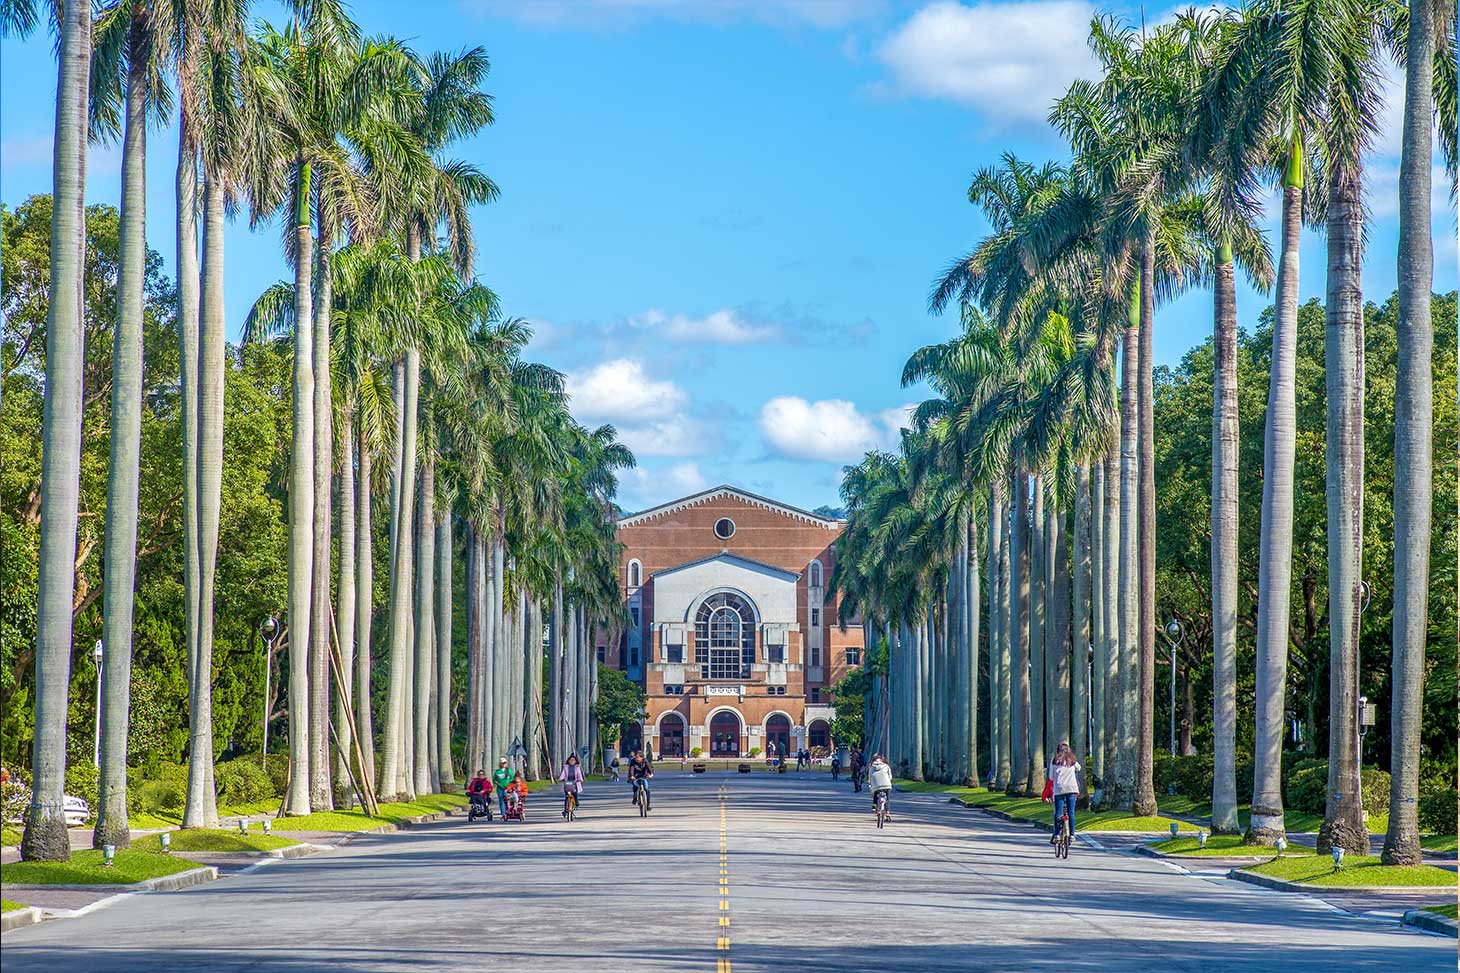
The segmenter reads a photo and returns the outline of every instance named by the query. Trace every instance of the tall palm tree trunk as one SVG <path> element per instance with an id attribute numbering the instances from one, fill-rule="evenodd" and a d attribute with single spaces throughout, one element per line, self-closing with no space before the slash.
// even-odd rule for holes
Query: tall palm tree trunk
<path id="1" fill-rule="evenodd" d="M 1003 524 L 1004 518 L 1002 477 L 996 477 L 990 486 L 987 552 L 989 639 L 988 663 L 989 704 L 988 708 L 989 732 L 988 740 L 990 773 L 995 780 L 1002 760 L 999 699 L 1000 689 L 999 658 L 1004 622 L 1004 610 L 1000 566 L 1002 554 Z"/>
<path id="2" fill-rule="evenodd" d="M 1121 603 L 1123 535 L 1120 522 L 1122 485 L 1121 468 L 1121 437 L 1117 428 L 1112 431 L 1105 460 L 1105 501 L 1103 513 L 1104 567 L 1102 578 L 1105 621 L 1105 666 L 1103 719 L 1105 738 L 1102 754 L 1104 775 L 1102 779 L 1104 804 L 1114 807 L 1119 789 L 1120 760 L 1118 754 L 1122 741 L 1120 716 L 1123 694 L 1121 671 L 1122 622 L 1119 607 Z"/>
<path id="3" fill-rule="evenodd" d="M 1049 710 L 1052 727 L 1049 732 L 1049 742 L 1053 748 L 1060 742 L 1068 742 L 1073 747 L 1079 745 L 1071 727 L 1072 678 L 1071 655 L 1071 577 L 1069 563 L 1069 541 L 1068 516 L 1064 510 L 1056 507 L 1053 514 L 1054 551 L 1052 565 L 1051 630 L 1054 636 L 1048 643 L 1054 661 L 1049 667 L 1053 682 L 1052 701 Z"/>
<path id="4" fill-rule="evenodd" d="M 1105 496 L 1105 468 L 1103 456 L 1096 456 L 1090 470 L 1089 517 L 1090 542 L 1089 547 L 1089 591 L 1090 595 L 1089 642 L 1091 649 L 1089 714 L 1091 722 L 1087 753 L 1091 768 L 1091 777 L 1098 787 L 1105 779 L 1106 767 L 1104 756 L 1107 728 L 1105 719 L 1106 677 L 1109 662 L 1105 626 L 1105 588 L 1107 541 L 1104 528 Z"/>
<path id="5" fill-rule="evenodd" d="M 997 578 L 1000 592 L 1000 625 L 998 655 L 999 764 L 996 774 L 995 789 L 1006 790 L 1012 782 L 1012 698 L 1012 650 L 1015 626 L 1019 619 L 1015 595 L 1016 587 L 1011 573 L 1014 569 L 1013 546 L 1013 519 L 1008 510 L 1011 499 L 1006 501 L 998 529 L 1001 535 Z"/>
<path id="6" fill-rule="evenodd" d="M 310 751 L 308 734 L 309 688 L 308 655 L 311 635 L 313 562 L 314 396 L 312 282 L 312 243 L 309 203 L 310 163 L 299 160 L 295 190 L 295 330 L 293 376 L 293 410 L 289 498 L 289 537 L 288 588 L 289 610 L 289 725 L 290 777 L 287 799 L 287 813 L 300 815 L 310 813 Z"/>
<path id="7" fill-rule="evenodd" d="M 363 420 L 358 435 L 359 478 L 356 485 L 355 530 L 357 583 L 354 603 L 356 640 L 358 647 L 355 658 L 355 685 L 354 700 L 356 729 L 359 734 L 359 743 L 364 762 L 364 773 L 375 779 L 375 753 L 372 708 L 372 633 L 374 584 L 372 494 L 373 457 Z M 349 609 L 341 594 L 341 605 Z"/>
<path id="8" fill-rule="evenodd" d="M 497 517 L 492 548 L 492 597 L 491 612 L 492 624 L 493 706 L 492 763 L 504 753 L 510 743 L 508 735 L 510 704 L 510 667 L 508 630 L 505 617 L 505 522 L 499 510 Z"/>
<path id="9" fill-rule="evenodd" d="M 528 678 L 527 715 L 524 742 L 527 752 L 527 775 L 529 780 L 537 780 L 542 778 L 541 752 L 539 742 L 539 732 L 543 725 L 542 696 L 543 685 L 542 600 L 534 595 L 531 600 L 531 609 L 526 640 L 527 674 Z"/>
<path id="10" fill-rule="evenodd" d="M 482 660 L 483 722 L 484 761 L 494 763 L 498 748 L 496 728 L 497 700 L 497 682 L 500 676 L 500 671 L 496 657 L 496 643 L 498 636 L 494 606 L 495 601 L 494 586 L 495 582 L 494 567 L 495 537 L 483 547 L 483 559 L 479 569 L 482 573 L 483 612 L 482 631 L 484 639 Z"/>
<path id="11" fill-rule="evenodd" d="M 549 721 L 550 773 L 554 775 L 565 760 L 564 743 L 565 718 L 563 711 L 564 670 L 563 663 L 563 643 L 566 625 L 561 577 L 556 577 L 554 582 L 549 669 Z"/>
<path id="12" fill-rule="evenodd" d="M 436 611 L 435 618 L 436 700 L 436 763 L 440 785 L 455 784 L 454 763 L 452 752 L 452 652 L 453 648 L 452 621 L 454 553 L 451 512 L 449 508 L 442 512 L 436 527 Z"/>
<path id="13" fill-rule="evenodd" d="M 110 449 L 104 549 L 103 647 L 99 796 L 93 846 L 127 847 L 130 843 L 127 809 L 127 760 L 140 459 L 143 362 L 143 297 L 146 259 L 145 200 L 147 65 L 149 50 L 145 6 L 135 5 L 130 24 L 120 223 L 120 254 L 116 293 L 117 314 L 114 333 Z"/>
<path id="14" fill-rule="evenodd" d="M 1071 724 L 1069 741 L 1075 752 L 1093 764 L 1093 747 L 1090 730 L 1091 694 L 1091 626 L 1093 595 L 1091 580 L 1092 546 L 1091 493 L 1091 470 L 1088 462 L 1081 462 L 1076 469 L 1076 496 L 1073 532 L 1074 545 L 1073 560 L 1073 622 L 1072 643 L 1068 648 L 1071 665 Z"/>
<path id="15" fill-rule="evenodd" d="M 1030 617 L 1030 555 L 1029 484 L 1021 457 L 1015 461 L 1012 485 L 1014 511 L 1010 545 L 1011 577 L 1014 624 L 1011 642 L 1011 699 L 1010 714 L 1011 774 L 1008 789 L 1011 794 L 1026 792 L 1032 771 L 1030 767 L 1030 652 L 1031 640 Z"/>
<path id="16" fill-rule="evenodd" d="M 962 669 L 967 675 L 967 692 L 964 746 L 967 754 L 966 779 L 961 782 L 966 786 L 978 786 L 980 781 L 980 768 L 978 756 L 979 724 L 979 654 L 981 619 L 981 580 L 979 564 L 976 520 L 970 520 L 965 545 L 965 582 L 964 601 L 966 622 L 963 637 L 963 645 L 966 656 Z"/>
<path id="17" fill-rule="evenodd" d="M 197 656 L 192 676 L 188 790 L 182 821 L 182 827 L 215 827 L 217 822 L 216 795 L 213 778 L 212 665 L 216 564 L 221 503 L 226 322 L 223 294 L 224 229 L 224 189 L 218 173 L 204 165 L 204 228 L 199 340 L 199 403 L 197 467 L 199 587 Z"/>
<path id="18" fill-rule="evenodd" d="M 310 805 L 313 811 L 333 810 L 333 792 L 329 761 L 330 673 L 329 659 L 331 632 L 331 565 L 333 450 L 330 332 L 331 326 L 332 278 L 330 263 L 331 232 L 322 217 L 320 223 L 313 330 L 314 404 L 313 524 L 310 640 L 308 644 Z"/>
<path id="19" fill-rule="evenodd" d="M 432 793 L 431 767 L 435 756 L 430 747 L 431 723 L 431 695 L 435 680 L 434 646 L 435 636 L 434 616 L 435 594 L 435 454 L 428 450 L 422 465 L 418 505 L 418 542 L 416 573 L 415 641 L 414 704 L 413 708 L 414 728 L 413 789 L 417 794 Z"/>
<path id="20" fill-rule="evenodd" d="M 354 697 L 350 683 L 355 663 L 356 547 L 356 516 L 355 481 L 356 441 L 354 433 L 354 395 L 347 390 L 341 416 L 340 440 L 345 454 L 340 465 L 339 494 L 339 563 L 335 614 L 341 677 L 341 684 L 334 696 L 334 723 L 339 745 L 336 755 L 334 775 L 336 800 L 348 800 L 350 773 L 349 761 L 353 745 L 348 715 L 352 710 Z"/>
<path id="21" fill-rule="evenodd" d="M 1256 646 L 1254 773 L 1252 809 L 1245 841 L 1269 846 L 1285 834 L 1281 782 L 1281 766 L 1289 628 L 1289 594 L 1291 585 L 1296 414 L 1295 389 L 1300 236 L 1303 174 L 1301 141 L 1294 139 L 1283 181 L 1282 250 L 1276 277 L 1276 300 L 1264 441 Z"/>
<path id="22" fill-rule="evenodd" d="M 1231 247 L 1225 241 L 1217 248 L 1214 278 L 1214 349 L 1210 568 L 1213 634 L 1213 748 L 1212 833 L 1234 834 L 1239 831 L 1236 790 L 1236 644 L 1238 561 L 1238 492 L 1239 438 L 1237 383 L 1237 321 L 1234 272 Z"/>
<path id="23" fill-rule="evenodd" d="M 474 523 L 469 528 L 466 585 L 469 688 L 468 737 L 465 773 L 469 778 L 475 769 L 484 769 L 486 746 L 485 739 L 484 680 L 485 676 L 484 647 L 484 614 L 481 609 L 483 601 L 484 539 Z"/>
<path id="24" fill-rule="evenodd" d="M 1138 337 L 1141 297 L 1139 280 L 1132 283 L 1130 308 L 1124 335 L 1121 362 L 1120 508 L 1119 597 L 1118 609 L 1119 631 L 1120 684 L 1114 789 L 1112 797 L 1116 808 L 1131 809 L 1135 796 L 1135 752 L 1137 737 L 1139 672 L 1137 663 L 1138 649 L 1139 589 L 1137 535 L 1138 436 Z"/>
<path id="25" fill-rule="evenodd" d="M 925 718 L 923 688 L 924 684 L 926 628 L 923 617 L 919 617 L 911 627 L 911 638 L 908 646 L 908 676 L 907 683 L 909 690 L 908 722 L 909 726 L 908 753 L 909 770 L 908 777 L 913 780 L 924 780 L 924 739 L 923 730 Z"/>
<path id="26" fill-rule="evenodd" d="M 587 606 L 579 607 L 578 650 L 577 745 L 580 751 L 580 759 L 591 766 L 591 753 L 586 760 L 581 755 L 582 748 L 592 744 L 591 703 L 596 662 L 591 643 L 591 623 Z"/>
<path id="27" fill-rule="evenodd" d="M 388 797 L 398 797 L 407 793 L 410 781 L 405 777 L 409 686 L 412 660 L 412 547 L 416 457 L 417 399 L 420 360 L 418 350 L 410 348 L 405 356 L 401 461 L 396 473 L 399 490 L 398 512 L 390 581 L 391 603 L 391 631 L 389 677 L 385 713 L 386 720 L 380 765 L 379 793 Z"/>
<path id="28" fill-rule="evenodd" d="M 1144 240 L 1141 251 L 1141 286 L 1138 375 L 1139 463 L 1139 484 L 1138 488 L 1139 614 L 1137 619 L 1139 662 L 1139 718 L 1133 812 L 1139 816 L 1154 815 L 1157 809 L 1154 787 L 1154 752 L 1155 594 L 1155 530 L 1153 345 L 1155 240 L 1152 232 Z"/>
<path id="29" fill-rule="evenodd" d="M 84 198 L 91 26 L 89 4 L 66 4 L 61 13 L 53 167 L 54 189 L 50 246 L 51 275 L 47 321 L 46 393 L 44 403 L 38 584 L 32 802 L 28 810 L 21 854 L 26 860 L 69 860 L 70 850 L 63 809 L 77 527 L 83 398 L 84 319 L 81 302 L 84 272 L 85 227 Z"/>
<path id="30" fill-rule="evenodd" d="M 1394 509 L 1393 671 L 1391 705 L 1391 786 L 1389 821 L 1381 859 L 1388 865 L 1408 865 L 1421 863 L 1417 816 L 1420 737 L 1427 628 L 1433 477 L 1432 465 L 1433 405 L 1431 292 L 1433 272 L 1433 246 L 1430 227 L 1431 97 L 1433 78 L 1435 0 L 1411 0 L 1406 56 L 1406 90 L 1400 169 L 1397 344 L 1398 358 L 1395 409 L 1395 462 Z"/>
<path id="31" fill-rule="evenodd" d="M 525 744 L 527 739 L 524 732 L 525 680 L 526 675 L 524 633 L 528 618 L 525 589 L 519 584 L 516 599 L 516 608 L 513 614 L 511 655 L 512 673 L 511 725 L 508 741 L 509 748 L 514 740 Z"/>
<path id="32" fill-rule="evenodd" d="M 1328 257 L 1325 345 L 1325 372 L 1327 397 L 1326 460 L 1330 657 L 1330 689 L 1328 782 L 1325 818 L 1316 843 L 1320 855 L 1337 845 L 1354 854 L 1368 854 L 1369 839 L 1360 790 L 1360 758 L 1357 711 L 1363 536 L 1364 417 L 1365 359 L 1361 271 L 1364 219 L 1361 197 L 1361 161 L 1355 159 L 1350 166 L 1330 165 L 1327 223 Z"/>
<path id="33" fill-rule="evenodd" d="M 1028 666 L 1029 700 L 1026 712 L 1028 740 L 1028 758 L 1025 794 L 1038 794 L 1042 792 L 1046 775 L 1045 752 L 1045 697 L 1046 693 L 1045 642 L 1046 614 L 1048 603 L 1048 553 L 1046 548 L 1045 477 L 1036 472 L 1033 477 L 1033 489 L 1029 520 L 1030 599 L 1028 643 Z"/>

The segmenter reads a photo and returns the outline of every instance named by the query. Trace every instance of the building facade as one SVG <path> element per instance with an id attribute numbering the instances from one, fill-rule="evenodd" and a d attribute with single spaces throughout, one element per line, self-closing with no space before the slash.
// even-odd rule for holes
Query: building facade
<path id="1" fill-rule="evenodd" d="M 659 758 L 691 756 L 697 748 L 708 757 L 741 757 L 772 748 L 831 747 L 832 687 L 863 659 L 861 625 L 839 629 L 837 600 L 826 597 L 833 566 L 832 544 L 846 524 L 729 486 L 720 486 L 622 518 L 616 528 L 623 548 L 619 575 L 631 624 L 614 646 L 600 644 L 600 659 L 623 670 L 647 692 L 647 717 L 637 734 L 626 732 L 620 748 L 626 752 L 642 745 Z"/>

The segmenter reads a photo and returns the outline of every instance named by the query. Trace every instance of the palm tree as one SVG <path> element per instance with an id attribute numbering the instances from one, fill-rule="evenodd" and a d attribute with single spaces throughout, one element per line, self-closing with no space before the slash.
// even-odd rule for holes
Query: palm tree
<path id="1" fill-rule="evenodd" d="M 91 71 L 91 113 L 93 130 L 103 137 L 114 137 L 117 130 L 117 102 L 124 103 L 120 258 L 116 292 L 117 316 L 113 339 L 111 429 L 105 541 L 101 755 L 98 813 L 93 845 L 127 847 L 130 842 L 126 803 L 127 739 L 129 722 L 133 608 L 141 441 L 143 298 L 146 247 L 145 226 L 146 128 L 149 102 L 167 43 L 162 18 L 146 0 L 132 0 L 109 9 L 96 24 Z"/>
<path id="2" fill-rule="evenodd" d="M 89 4 L 74 3 L 63 6 L 59 23 L 59 61 L 53 165 L 54 192 L 50 252 L 51 275 L 47 316 L 47 347 L 41 485 L 41 530 L 38 575 L 35 724 L 32 796 L 22 840 L 22 856 L 28 860 L 69 860 L 70 850 L 63 809 L 66 751 L 67 696 L 69 686 L 81 444 L 83 321 L 81 302 L 85 242 L 84 197 L 91 28 Z M 36 20 L 30 4 L 10 3 L 1 21 L 6 31 L 28 32 Z"/>

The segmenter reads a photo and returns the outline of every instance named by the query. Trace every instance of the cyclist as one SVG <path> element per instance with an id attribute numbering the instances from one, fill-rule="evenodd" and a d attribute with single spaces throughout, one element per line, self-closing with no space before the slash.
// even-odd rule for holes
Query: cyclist
<path id="1" fill-rule="evenodd" d="M 649 790 L 649 781 L 654 775 L 652 764 L 642 751 L 635 751 L 628 764 L 627 771 L 628 777 L 631 784 L 631 804 L 638 794 L 639 788 L 643 788 L 646 797 Z"/>
<path id="2" fill-rule="evenodd" d="M 581 795 L 584 777 L 578 757 L 574 754 L 570 754 L 567 758 L 558 779 L 562 787 L 564 798 L 564 813 L 567 813 L 569 793 L 575 796 Z"/>
<path id="3" fill-rule="evenodd" d="M 1061 816 L 1068 816 L 1070 834 L 1073 835 L 1075 828 L 1075 806 L 1082 788 L 1083 776 L 1081 765 L 1067 742 L 1060 742 L 1051 761 L 1049 771 L 1049 779 L 1052 784 L 1053 822 L 1052 845 L 1058 840 Z"/>
<path id="4" fill-rule="evenodd" d="M 869 768 L 870 775 L 869 780 L 873 808 L 876 809 L 879 794 L 887 795 L 889 809 L 885 819 L 891 821 L 890 804 L 890 794 L 892 790 L 892 769 L 886 762 L 882 754 L 878 753 L 873 758 Z"/>
<path id="5" fill-rule="evenodd" d="M 501 816 L 505 818 L 507 809 L 507 789 L 514 776 L 507 757 L 503 756 L 499 760 L 499 765 L 492 774 L 492 779 L 499 802 Z"/>

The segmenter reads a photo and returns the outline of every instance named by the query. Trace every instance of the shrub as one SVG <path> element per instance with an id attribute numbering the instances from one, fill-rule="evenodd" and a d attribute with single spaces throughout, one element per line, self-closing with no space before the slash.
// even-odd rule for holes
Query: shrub
<path id="1" fill-rule="evenodd" d="M 265 769 L 270 779 L 273 795 L 282 797 L 288 786 L 289 762 L 289 755 L 281 753 L 272 753 L 265 756 Z"/>
<path id="2" fill-rule="evenodd" d="M 31 792 L 24 780 L 18 776 L 0 785 L 0 822 L 18 824 L 23 823 L 31 801 Z"/>
<path id="3" fill-rule="evenodd" d="M 269 800 L 280 795 L 275 790 L 270 776 L 255 756 L 247 756 L 219 763 L 215 766 L 215 779 L 218 801 L 221 805 L 244 805 Z"/>
<path id="4" fill-rule="evenodd" d="M 1322 814 L 1326 808 L 1327 790 L 1327 769 L 1325 763 L 1318 761 L 1304 761 L 1303 766 L 1294 769 L 1286 784 L 1284 798 L 1287 807 L 1300 812 Z"/>
<path id="5" fill-rule="evenodd" d="M 696 758 L 700 757 L 704 754 L 702 748 L 698 747 L 693 747 L 690 752 L 690 756 Z"/>
<path id="6" fill-rule="evenodd" d="M 1391 785 L 1391 774 L 1378 768 L 1362 768 L 1360 790 L 1363 807 L 1366 814 L 1371 816 L 1387 813 L 1388 809 Z"/>
<path id="7" fill-rule="evenodd" d="M 748 755 L 752 758 L 757 757 L 762 753 L 761 748 L 757 747 L 753 747 L 749 750 Z"/>
<path id="8" fill-rule="evenodd" d="M 156 814 L 180 810 L 185 803 L 188 771 L 185 765 L 154 761 L 140 772 L 129 775 L 129 811 Z"/>
<path id="9" fill-rule="evenodd" d="M 1455 789 L 1453 776 L 1436 774 L 1421 779 L 1417 813 L 1419 829 L 1423 832 L 1431 832 L 1439 834 L 1453 834 L 1457 826 L 1457 813 L 1460 809 L 1460 793 Z"/>

